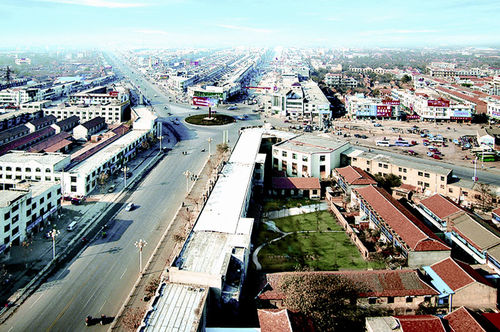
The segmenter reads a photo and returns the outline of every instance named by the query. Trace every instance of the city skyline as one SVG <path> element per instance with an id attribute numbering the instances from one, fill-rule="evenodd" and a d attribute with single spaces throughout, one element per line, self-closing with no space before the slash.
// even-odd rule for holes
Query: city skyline
<path id="1" fill-rule="evenodd" d="M 8 0 L 0 4 L 0 10 L 3 14 L 1 28 L 5 33 L 2 38 L 2 47 L 63 46 L 134 48 L 139 47 L 175 48 L 180 47 L 272 46 L 321 47 L 396 47 L 497 46 L 500 24 L 493 14 L 500 9 L 500 2 L 451 0 L 445 1 L 424 1 L 405 3 L 398 1 L 386 1 L 382 7 L 370 1 L 337 2 L 325 1 L 248 1 L 235 3 L 224 0 L 214 3 L 197 0 L 126 0 L 36 0 L 18 1 Z"/>

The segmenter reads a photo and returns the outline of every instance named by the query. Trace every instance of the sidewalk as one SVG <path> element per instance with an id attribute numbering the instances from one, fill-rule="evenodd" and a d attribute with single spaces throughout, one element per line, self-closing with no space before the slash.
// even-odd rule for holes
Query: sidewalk
<path id="1" fill-rule="evenodd" d="M 0 269 L 4 266 L 10 276 L 8 286 L 4 285 L 0 288 L 0 299 L 3 304 L 8 302 L 19 306 L 18 300 L 22 301 L 32 285 L 35 279 L 40 280 L 47 276 L 40 275 L 41 271 L 48 268 L 53 261 L 52 244 L 52 238 L 44 238 L 46 232 L 54 228 L 61 232 L 56 238 L 56 256 L 64 256 L 78 249 L 75 253 L 83 247 L 83 243 L 79 240 L 82 236 L 87 236 L 105 215 L 114 211 L 115 202 L 121 195 L 126 194 L 123 178 L 118 177 L 109 182 L 102 190 L 106 193 L 94 194 L 81 205 L 73 205 L 69 202 L 62 201 L 61 210 L 48 227 L 33 235 L 32 240 L 28 246 L 14 246 L 0 264 Z M 153 161 L 159 157 L 159 144 L 141 153 L 127 165 L 133 173 L 133 178 L 127 180 L 127 187 L 131 186 L 135 181 L 140 180 L 141 174 Z M 66 226 L 73 221 L 78 221 L 77 229 L 71 232 L 66 230 Z M 107 194 L 107 187 L 115 184 L 115 191 Z M 2 307 L 0 313 L 1 319 L 5 319 L 6 310 Z M 176 142 L 171 140 L 168 147 L 172 147 Z"/>
<path id="2" fill-rule="evenodd" d="M 142 274 L 137 280 L 126 301 L 123 305 L 111 327 L 111 330 L 125 330 L 124 322 L 124 318 L 128 313 L 132 313 L 137 309 L 146 309 L 149 305 L 149 299 L 144 299 L 147 293 L 145 288 L 155 280 L 160 280 L 165 277 L 166 270 L 174 259 L 180 253 L 185 241 L 196 221 L 212 188 L 216 181 L 218 172 L 222 167 L 223 156 L 215 155 L 208 159 L 189 191 L 184 202 L 184 206 L 180 206 L 175 215 L 171 220 L 165 220 L 165 230 L 162 237 L 145 266 Z"/>

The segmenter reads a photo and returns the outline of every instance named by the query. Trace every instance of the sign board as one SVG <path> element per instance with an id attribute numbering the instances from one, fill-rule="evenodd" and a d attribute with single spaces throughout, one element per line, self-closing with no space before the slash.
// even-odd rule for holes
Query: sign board
<path id="1" fill-rule="evenodd" d="M 389 105 L 394 106 L 400 105 L 400 101 L 398 100 L 394 100 L 386 99 L 388 100 L 384 100 L 381 102 L 385 105 Z"/>
<path id="2" fill-rule="evenodd" d="M 449 100 L 439 99 L 441 100 L 428 100 L 428 106 L 433 107 L 449 107 L 450 105 L 450 104 Z"/>
<path id="3" fill-rule="evenodd" d="M 110 96 L 117 97 L 119 93 L 118 91 L 110 91 L 109 94 Z"/>
<path id="4" fill-rule="evenodd" d="M 193 105 L 196 106 L 200 106 L 207 107 L 212 106 L 211 101 L 211 99 L 207 97 L 198 97 L 194 96 L 192 99 Z"/>
<path id="5" fill-rule="evenodd" d="M 392 115 L 391 106 L 387 105 L 377 105 L 377 117 L 391 117 Z"/>
<path id="6" fill-rule="evenodd" d="M 471 111 L 469 110 L 454 110 L 453 113 L 452 117 L 459 118 L 470 118 L 471 116 Z"/>

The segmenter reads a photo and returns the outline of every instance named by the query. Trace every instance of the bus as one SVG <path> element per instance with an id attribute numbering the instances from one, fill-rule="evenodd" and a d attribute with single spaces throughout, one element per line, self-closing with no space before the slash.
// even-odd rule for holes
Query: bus
<path id="1" fill-rule="evenodd" d="M 408 147 L 412 145 L 408 142 L 409 141 L 402 140 L 396 140 L 394 144 L 394 145 L 399 146 Z"/>
<path id="2" fill-rule="evenodd" d="M 496 161 L 496 154 L 493 152 L 484 152 L 482 153 L 478 153 L 476 154 L 479 161 L 486 162 L 492 162 Z"/>

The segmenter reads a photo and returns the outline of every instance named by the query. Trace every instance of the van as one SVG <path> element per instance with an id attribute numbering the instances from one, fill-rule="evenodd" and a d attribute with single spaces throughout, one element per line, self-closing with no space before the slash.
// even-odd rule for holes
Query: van
<path id="1" fill-rule="evenodd" d="M 77 224 L 77 222 L 75 221 L 71 222 L 67 227 L 67 231 L 72 231 L 76 228 Z"/>
<path id="2" fill-rule="evenodd" d="M 378 146 L 382 146 L 389 147 L 390 145 L 391 144 L 387 141 L 377 141 L 376 144 Z"/>

